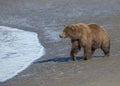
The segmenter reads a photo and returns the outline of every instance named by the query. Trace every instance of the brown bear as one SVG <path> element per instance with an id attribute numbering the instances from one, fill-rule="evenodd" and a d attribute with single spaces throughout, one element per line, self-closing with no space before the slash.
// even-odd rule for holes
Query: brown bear
<path id="1" fill-rule="evenodd" d="M 83 47 L 84 51 L 84 60 L 86 60 L 90 58 L 91 58 L 91 57 L 95 51 L 96 49 L 101 48 L 105 55 L 105 56 L 109 56 L 110 50 L 110 39 L 109 37 L 102 27 L 101 27 L 97 24 L 89 24 L 79 23 L 77 24 L 65 25 L 64 28 L 63 32 L 60 35 L 61 38 L 70 38 L 71 40 L 72 46 L 71 51 L 71 55 L 73 60 L 76 60 L 76 56 L 77 56 L 79 52 L 81 47 Z"/>

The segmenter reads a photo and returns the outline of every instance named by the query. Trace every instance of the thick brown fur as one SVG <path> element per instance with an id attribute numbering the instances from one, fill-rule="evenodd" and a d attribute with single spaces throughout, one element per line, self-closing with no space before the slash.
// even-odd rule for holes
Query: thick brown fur
<path id="1" fill-rule="evenodd" d="M 109 37 L 102 27 L 101 27 L 97 24 L 90 24 L 78 23 L 80 24 L 76 24 L 66 25 L 65 24 L 64 29 L 63 31 L 60 35 L 61 38 L 70 38 L 71 40 L 72 46 L 71 51 L 71 55 L 74 61 L 75 59 L 76 61 L 76 56 L 77 56 L 79 52 L 81 47 L 83 47 L 84 51 L 84 60 L 86 60 L 90 58 L 91 58 L 91 57 L 95 51 L 96 49 L 101 48 L 103 51 L 105 55 L 105 56 L 109 56 L 110 50 L 110 39 Z"/>

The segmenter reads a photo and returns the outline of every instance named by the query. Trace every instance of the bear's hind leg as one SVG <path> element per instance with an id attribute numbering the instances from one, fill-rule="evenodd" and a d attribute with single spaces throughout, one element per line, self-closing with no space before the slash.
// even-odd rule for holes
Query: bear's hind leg
<path id="1" fill-rule="evenodd" d="M 105 57 L 109 57 L 110 53 L 110 47 L 108 47 L 102 46 L 101 48 L 104 53 Z"/>

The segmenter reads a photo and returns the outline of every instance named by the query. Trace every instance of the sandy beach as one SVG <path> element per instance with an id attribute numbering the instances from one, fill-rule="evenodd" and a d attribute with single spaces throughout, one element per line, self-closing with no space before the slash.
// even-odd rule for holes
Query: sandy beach
<path id="1" fill-rule="evenodd" d="M 0 86 L 119 86 L 120 84 L 120 66 L 119 68 L 120 62 L 120 1 L 118 0 L 89 0 L 91 1 L 83 0 L 50 0 L 52 1 L 46 0 L 8 0 L 10 1 L 4 0 L 0 0 L 0 25 L 7 26 L 15 28 L 19 28 L 23 30 L 37 33 L 40 43 L 44 46 L 46 53 L 46 54 L 39 59 L 35 61 L 27 68 L 11 79 L 8 80 L 0 83 Z M 60 33 L 63 29 L 63 25 L 66 24 L 81 23 L 79 22 L 88 23 L 96 23 L 102 26 L 109 35 L 111 40 L 111 54 L 109 58 L 105 58 L 103 57 L 103 53 L 101 50 L 97 50 L 91 60 L 85 61 L 83 60 L 81 56 L 83 56 L 83 50 L 81 51 L 77 61 L 72 61 L 69 55 L 71 47 L 70 39 L 60 39 L 59 36 Z"/>

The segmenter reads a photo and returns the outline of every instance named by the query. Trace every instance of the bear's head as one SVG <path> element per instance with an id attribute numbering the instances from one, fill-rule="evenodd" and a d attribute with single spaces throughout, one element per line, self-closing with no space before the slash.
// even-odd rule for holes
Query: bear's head
<path id="1" fill-rule="evenodd" d="M 75 39 L 79 36 L 77 35 L 80 35 L 80 31 L 78 27 L 75 27 L 77 26 L 72 24 L 70 25 L 64 25 L 64 27 L 63 32 L 59 35 L 61 39 L 62 38 L 68 38 Z"/>
<path id="2" fill-rule="evenodd" d="M 63 31 L 60 35 L 60 38 L 70 38 L 71 35 L 73 31 L 73 29 L 71 25 L 64 25 L 64 27 Z"/>

